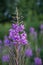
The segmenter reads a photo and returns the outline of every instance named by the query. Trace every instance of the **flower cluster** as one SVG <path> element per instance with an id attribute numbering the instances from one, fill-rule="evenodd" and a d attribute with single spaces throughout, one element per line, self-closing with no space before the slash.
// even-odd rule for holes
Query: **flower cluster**
<path id="1" fill-rule="evenodd" d="M 27 38 L 26 32 L 24 30 L 25 28 L 23 24 L 20 24 L 20 26 L 17 22 L 16 24 L 12 24 L 12 27 L 9 31 L 9 39 L 11 39 L 14 44 L 23 44 L 24 45 L 28 43 Z"/>

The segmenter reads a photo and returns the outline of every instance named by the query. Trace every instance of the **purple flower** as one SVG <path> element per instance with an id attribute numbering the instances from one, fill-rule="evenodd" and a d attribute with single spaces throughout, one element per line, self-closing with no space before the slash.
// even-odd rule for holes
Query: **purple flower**
<path id="1" fill-rule="evenodd" d="M 14 38 L 15 40 L 19 38 L 20 38 L 19 33 L 16 33 L 14 36 Z"/>
<path id="2" fill-rule="evenodd" d="M 11 29 L 9 31 L 9 39 L 13 39 L 14 38 L 15 30 Z"/>
<path id="3" fill-rule="evenodd" d="M 4 39 L 4 44 L 5 46 L 9 46 L 10 45 L 10 41 L 6 35 Z"/>
<path id="4" fill-rule="evenodd" d="M 12 24 L 12 28 L 15 29 L 16 32 L 19 32 L 19 26 L 16 22 L 16 24 Z"/>
<path id="5" fill-rule="evenodd" d="M 25 28 L 23 24 L 22 23 L 19 27 L 20 32 L 22 32 Z"/>
<path id="6" fill-rule="evenodd" d="M 15 29 L 19 26 L 18 25 L 16 22 L 16 24 L 12 24 L 12 28 Z"/>
<path id="7" fill-rule="evenodd" d="M 40 27 L 41 30 L 43 30 L 43 24 L 41 24 Z"/>
<path id="8" fill-rule="evenodd" d="M 9 55 L 3 55 L 2 57 L 2 61 L 5 62 L 9 62 L 10 58 Z"/>
<path id="9" fill-rule="evenodd" d="M 33 41 L 37 40 L 37 32 L 35 31 L 31 33 L 30 34 L 30 38 L 31 36 L 32 40 L 35 40 Z"/>
<path id="10" fill-rule="evenodd" d="M 25 34 L 25 31 L 20 35 L 21 39 L 21 43 L 24 45 L 28 44 L 26 32 Z"/>
<path id="11" fill-rule="evenodd" d="M 36 30 L 32 27 L 31 26 L 29 30 L 31 33 L 35 31 Z"/>
<path id="12" fill-rule="evenodd" d="M 21 44 L 24 45 L 28 44 L 28 41 L 25 39 L 21 39 Z"/>
<path id="13" fill-rule="evenodd" d="M 26 56 L 30 57 L 34 54 L 32 54 L 32 50 L 33 49 L 29 48 L 27 50 L 26 48 L 25 54 Z"/>
<path id="14" fill-rule="evenodd" d="M 24 25 L 22 24 L 19 25 L 18 23 L 16 24 L 12 24 L 12 27 L 9 31 L 9 37 L 13 42 L 13 44 L 18 44 L 16 43 L 20 44 L 23 44 L 24 45 L 28 43 L 27 38 L 26 32 L 24 30 Z"/>
<path id="15" fill-rule="evenodd" d="M 37 33 L 33 27 L 31 27 L 30 30 L 30 34 L 34 36 L 35 37 L 37 37 Z"/>
<path id="16" fill-rule="evenodd" d="M 24 31 L 21 35 L 21 37 L 26 38 L 27 36 L 26 32 Z"/>
<path id="17" fill-rule="evenodd" d="M 12 43 L 15 45 L 18 43 L 15 41 Z"/>
<path id="18" fill-rule="evenodd" d="M 42 61 L 41 58 L 37 57 L 35 57 L 34 60 L 35 64 L 38 65 L 42 65 Z"/>

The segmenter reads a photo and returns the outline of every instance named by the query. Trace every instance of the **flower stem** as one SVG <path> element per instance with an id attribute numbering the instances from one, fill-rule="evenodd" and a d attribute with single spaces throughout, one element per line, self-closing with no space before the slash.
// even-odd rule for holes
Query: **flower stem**
<path id="1" fill-rule="evenodd" d="M 18 59 L 19 55 L 18 52 L 19 54 L 18 49 L 18 43 L 16 46 L 16 65 L 18 65 Z"/>

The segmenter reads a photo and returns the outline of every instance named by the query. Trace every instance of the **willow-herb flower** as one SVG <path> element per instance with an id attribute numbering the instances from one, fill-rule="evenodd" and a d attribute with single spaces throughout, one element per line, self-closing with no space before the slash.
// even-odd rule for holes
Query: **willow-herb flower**
<path id="1" fill-rule="evenodd" d="M 26 32 L 23 30 L 25 29 L 23 24 L 21 24 L 15 23 L 17 24 L 12 24 L 12 27 L 9 31 L 9 38 L 12 39 L 13 43 L 15 44 L 19 43 L 17 44 L 23 44 L 24 45 L 28 43 L 27 38 Z"/>
<path id="2" fill-rule="evenodd" d="M 43 30 L 43 24 L 41 24 L 40 27 L 41 30 Z"/>
<path id="3" fill-rule="evenodd" d="M 33 49 L 30 48 L 26 49 L 25 54 L 27 57 L 31 57 L 33 55 L 32 50 Z"/>
<path id="4" fill-rule="evenodd" d="M 42 65 L 42 61 L 41 58 L 37 57 L 34 58 L 35 65 Z"/>
<path id="5" fill-rule="evenodd" d="M 4 46 L 9 46 L 11 43 L 7 36 L 5 36 L 4 39 Z"/>
<path id="6" fill-rule="evenodd" d="M 23 24 L 22 23 L 19 27 L 19 31 L 22 32 L 23 32 L 25 28 Z"/>
<path id="7" fill-rule="evenodd" d="M 31 33 L 35 31 L 36 30 L 32 27 L 31 26 L 29 30 Z"/>
<path id="8" fill-rule="evenodd" d="M 5 62 L 9 62 L 10 58 L 9 55 L 3 55 L 2 57 L 2 61 Z"/>

